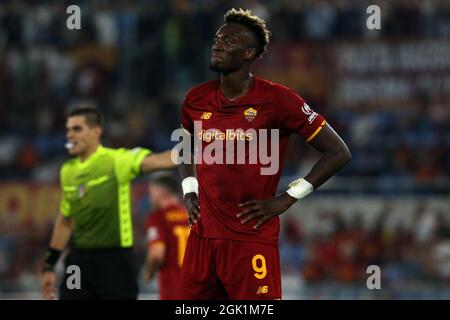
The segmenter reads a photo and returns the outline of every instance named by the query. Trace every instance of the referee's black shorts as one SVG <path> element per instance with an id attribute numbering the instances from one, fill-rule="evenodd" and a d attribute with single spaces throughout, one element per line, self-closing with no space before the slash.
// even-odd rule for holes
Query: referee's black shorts
<path id="1" fill-rule="evenodd" d="M 59 298 L 62 300 L 81 300 L 104 299 L 125 299 L 132 300 L 137 299 L 138 291 L 137 275 L 138 271 L 136 257 L 132 248 L 120 248 L 116 249 L 71 249 L 65 259 L 65 272 L 60 287 L 60 294 Z M 71 265 L 79 266 L 81 289 L 74 288 L 74 278 L 69 278 L 75 274 L 66 272 Z"/>

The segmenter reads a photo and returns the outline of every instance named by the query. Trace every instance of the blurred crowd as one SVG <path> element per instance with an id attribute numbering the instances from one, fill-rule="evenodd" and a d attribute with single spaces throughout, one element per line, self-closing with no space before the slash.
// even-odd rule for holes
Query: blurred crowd
<path id="1" fill-rule="evenodd" d="M 45 223 L 39 223 L 32 219 L 19 224 L 9 223 L 7 219 L 2 218 L 0 225 L 0 299 L 2 292 L 39 292 L 39 278 L 42 262 L 44 250 L 48 245 L 54 220 L 49 218 Z"/>
<path id="2" fill-rule="evenodd" d="M 283 222 L 280 250 L 283 274 L 300 275 L 304 282 L 310 285 L 325 282 L 343 285 L 356 285 L 365 289 L 366 280 L 371 273 L 367 273 L 367 268 L 372 265 L 379 266 L 381 271 L 380 276 L 383 289 L 406 288 L 412 285 L 420 288 L 420 284 L 426 283 L 441 287 L 450 286 L 450 225 L 448 207 L 434 208 L 425 202 L 418 202 L 410 207 L 405 200 L 406 208 L 400 209 L 394 207 L 386 200 L 370 225 L 364 222 L 364 216 L 368 212 L 360 211 L 353 212 L 345 206 L 336 205 L 335 209 L 328 210 L 318 209 L 314 212 L 316 228 L 308 228 L 300 213 L 286 216 Z M 408 219 L 398 219 L 402 215 Z"/>
<path id="3" fill-rule="evenodd" d="M 169 137 L 172 130 L 179 127 L 179 110 L 183 96 L 192 85 L 216 77 L 208 69 L 208 58 L 212 36 L 222 21 L 222 14 L 233 6 L 251 8 L 254 13 L 266 19 L 273 34 L 272 43 L 307 43 L 314 42 L 337 43 L 350 40 L 363 40 L 374 36 L 383 39 L 448 38 L 450 34 L 450 2 L 437 0 L 417 1 L 364 1 L 342 0 L 227 1 L 185 0 L 161 1 L 80 1 L 82 30 L 68 30 L 65 26 L 69 1 L 15 0 L 0 2 L 0 179 L 14 180 L 56 181 L 60 164 L 65 158 L 64 115 L 69 107 L 82 103 L 97 105 L 106 114 L 107 128 L 104 143 L 110 146 L 133 147 L 139 145 L 159 150 L 174 146 Z M 425 96 L 407 113 L 394 110 L 382 112 L 346 110 L 329 99 L 318 105 L 313 104 L 345 138 L 352 150 L 353 160 L 341 176 L 361 176 L 378 178 L 374 184 L 378 190 L 392 192 L 397 181 L 404 178 L 404 186 L 422 182 L 435 182 L 444 179 L 449 174 L 450 126 L 447 96 Z M 288 152 L 285 174 L 296 174 L 301 161 L 308 162 L 311 152 L 299 143 L 291 143 L 300 151 Z M 382 30 L 370 34 L 365 27 L 366 7 L 370 4 L 379 4 L 382 14 Z"/>

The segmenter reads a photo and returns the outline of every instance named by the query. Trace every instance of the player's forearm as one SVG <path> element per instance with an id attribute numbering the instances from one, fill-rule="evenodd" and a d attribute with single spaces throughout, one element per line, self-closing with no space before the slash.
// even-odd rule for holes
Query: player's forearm
<path id="1" fill-rule="evenodd" d="M 182 159 L 189 159 L 190 161 L 189 162 L 183 161 L 179 166 L 179 172 L 182 180 L 183 179 L 189 177 L 195 177 L 194 153 L 194 140 L 193 136 L 189 136 L 191 137 L 187 137 L 182 141 L 188 141 L 189 138 L 190 142 L 190 148 L 186 146 L 182 149 L 182 154 L 180 155 Z M 184 152 L 188 152 L 189 154 L 185 156 Z"/>
<path id="2" fill-rule="evenodd" d="M 50 243 L 50 248 L 56 249 L 61 251 L 65 249 L 68 243 L 72 233 L 73 227 L 73 219 L 69 218 L 66 218 L 60 214 L 57 218 L 53 231 Z"/>
<path id="3" fill-rule="evenodd" d="M 147 281 L 151 281 L 154 277 L 155 273 L 159 271 L 162 267 L 164 262 L 165 249 L 165 245 L 151 245 L 149 249 L 147 254 L 146 273 L 146 279 Z"/>
<path id="4" fill-rule="evenodd" d="M 183 141 L 190 141 L 190 147 L 185 145 L 182 149 L 181 157 L 184 159 L 179 166 L 179 172 L 182 180 L 181 182 L 183 194 L 183 198 L 185 199 L 185 204 L 189 214 L 189 226 L 193 223 L 197 223 L 200 217 L 200 211 L 198 195 L 199 193 L 199 185 L 196 177 L 194 161 L 195 150 L 194 145 L 194 136 L 190 134 L 190 137 L 186 137 Z M 185 154 L 186 151 L 190 154 Z"/>
<path id="5" fill-rule="evenodd" d="M 153 275 L 160 270 L 164 262 L 162 259 L 159 259 L 149 258 L 147 262 L 147 269 L 149 273 L 149 274 Z"/>
<path id="6" fill-rule="evenodd" d="M 345 143 L 338 134 L 334 131 L 332 127 L 327 123 L 315 138 L 309 142 L 315 149 L 319 151 L 322 155 L 318 162 L 314 165 L 309 174 L 303 178 L 312 185 L 316 189 L 334 175 L 348 163 L 351 159 L 351 155 L 349 150 Z"/>
<path id="7" fill-rule="evenodd" d="M 314 187 L 315 190 L 324 183 L 334 175 L 348 163 L 351 159 L 351 155 L 348 149 L 343 147 L 340 147 L 335 150 L 325 152 L 319 160 L 313 167 L 309 173 L 303 178 L 311 183 Z"/>
<path id="8" fill-rule="evenodd" d="M 66 248 L 72 233 L 73 225 L 73 219 L 64 217 L 62 214 L 59 214 L 56 220 L 53 231 L 49 247 L 46 252 L 45 257 L 44 264 L 43 262 L 42 272 L 46 273 L 50 272 L 54 272 L 55 265 L 56 265 L 63 250 Z"/>
<path id="9" fill-rule="evenodd" d="M 155 153 L 148 156 L 143 160 L 141 167 L 141 169 L 143 173 L 147 173 L 152 171 L 168 169 L 174 168 L 177 165 L 172 161 L 171 154 L 171 150 L 169 150 L 159 153 Z"/>
<path id="10" fill-rule="evenodd" d="M 195 169 L 194 165 L 190 164 L 183 164 L 183 163 L 179 165 L 179 170 L 181 178 L 182 179 L 189 177 L 195 177 Z"/>

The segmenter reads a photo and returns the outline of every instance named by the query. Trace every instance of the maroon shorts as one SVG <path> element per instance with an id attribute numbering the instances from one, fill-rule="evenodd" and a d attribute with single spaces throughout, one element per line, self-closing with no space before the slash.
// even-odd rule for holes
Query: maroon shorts
<path id="1" fill-rule="evenodd" d="M 281 281 L 278 245 L 219 239 L 213 239 L 200 237 L 195 232 L 191 232 L 187 244 L 181 275 L 180 299 L 195 300 L 230 299 L 248 300 L 269 299 L 281 299 Z"/>

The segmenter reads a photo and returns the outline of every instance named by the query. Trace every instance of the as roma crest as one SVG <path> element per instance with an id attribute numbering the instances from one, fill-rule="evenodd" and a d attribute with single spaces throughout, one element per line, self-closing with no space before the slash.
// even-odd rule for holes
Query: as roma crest
<path id="1" fill-rule="evenodd" d="M 253 109 L 254 108 L 249 108 L 244 111 L 244 113 L 245 119 L 250 122 L 252 121 L 256 118 L 257 114 L 257 110 Z"/>

